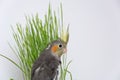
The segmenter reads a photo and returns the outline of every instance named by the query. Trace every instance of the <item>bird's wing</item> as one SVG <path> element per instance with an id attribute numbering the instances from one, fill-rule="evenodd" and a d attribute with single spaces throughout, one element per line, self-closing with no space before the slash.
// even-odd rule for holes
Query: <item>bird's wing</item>
<path id="1" fill-rule="evenodd" d="M 40 56 L 34 63 L 32 67 L 31 77 L 32 76 L 34 76 L 35 70 L 42 66 L 45 62 L 45 60 L 44 59 L 46 54 L 45 51 L 43 51 Z"/>
<path id="2" fill-rule="evenodd" d="M 46 64 L 44 62 L 37 64 L 36 64 L 33 66 L 32 71 L 31 77 L 33 77 L 31 78 L 32 80 L 35 80 L 33 79 L 32 78 L 34 78 L 37 77 L 35 78 L 39 77 L 37 76 L 39 73 L 44 71 L 44 67 L 42 67 Z"/>

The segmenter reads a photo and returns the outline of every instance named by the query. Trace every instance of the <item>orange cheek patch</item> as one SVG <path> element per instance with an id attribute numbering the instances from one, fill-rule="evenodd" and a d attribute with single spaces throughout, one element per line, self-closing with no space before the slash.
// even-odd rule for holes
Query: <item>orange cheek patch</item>
<path id="1" fill-rule="evenodd" d="M 58 48 L 58 45 L 57 47 L 56 45 L 52 47 L 52 52 L 56 52 Z"/>

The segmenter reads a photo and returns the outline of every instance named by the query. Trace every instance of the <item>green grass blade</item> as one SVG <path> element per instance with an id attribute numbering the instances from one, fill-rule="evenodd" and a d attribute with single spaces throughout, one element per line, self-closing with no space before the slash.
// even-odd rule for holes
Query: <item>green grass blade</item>
<path id="1" fill-rule="evenodd" d="M 1 56 L 3 57 L 12 63 L 17 67 L 23 72 L 25 71 L 15 62 L 11 59 L 1 54 L 0 55 Z"/>

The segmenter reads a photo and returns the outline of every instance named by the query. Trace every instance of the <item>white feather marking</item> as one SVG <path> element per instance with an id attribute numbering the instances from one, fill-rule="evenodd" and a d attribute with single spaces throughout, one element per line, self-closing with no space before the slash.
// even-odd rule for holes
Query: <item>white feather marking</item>
<path id="1" fill-rule="evenodd" d="M 35 71 L 35 72 L 39 72 L 40 68 L 39 66 Z"/>
<path id="2" fill-rule="evenodd" d="M 37 74 L 41 69 L 41 71 L 45 69 L 42 67 L 38 67 L 35 71 Z"/>
<path id="3" fill-rule="evenodd" d="M 47 45 L 49 46 L 45 49 L 49 49 L 50 47 L 50 45 Z"/>

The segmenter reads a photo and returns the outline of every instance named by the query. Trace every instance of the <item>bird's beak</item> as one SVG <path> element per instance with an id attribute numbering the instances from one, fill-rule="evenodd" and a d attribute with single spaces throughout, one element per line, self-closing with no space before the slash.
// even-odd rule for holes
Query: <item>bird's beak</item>
<path id="1" fill-rule="evenodd" d="M 67 52 L 67 48 L 64 48 L 63 53 L 66 53 Z"/>

